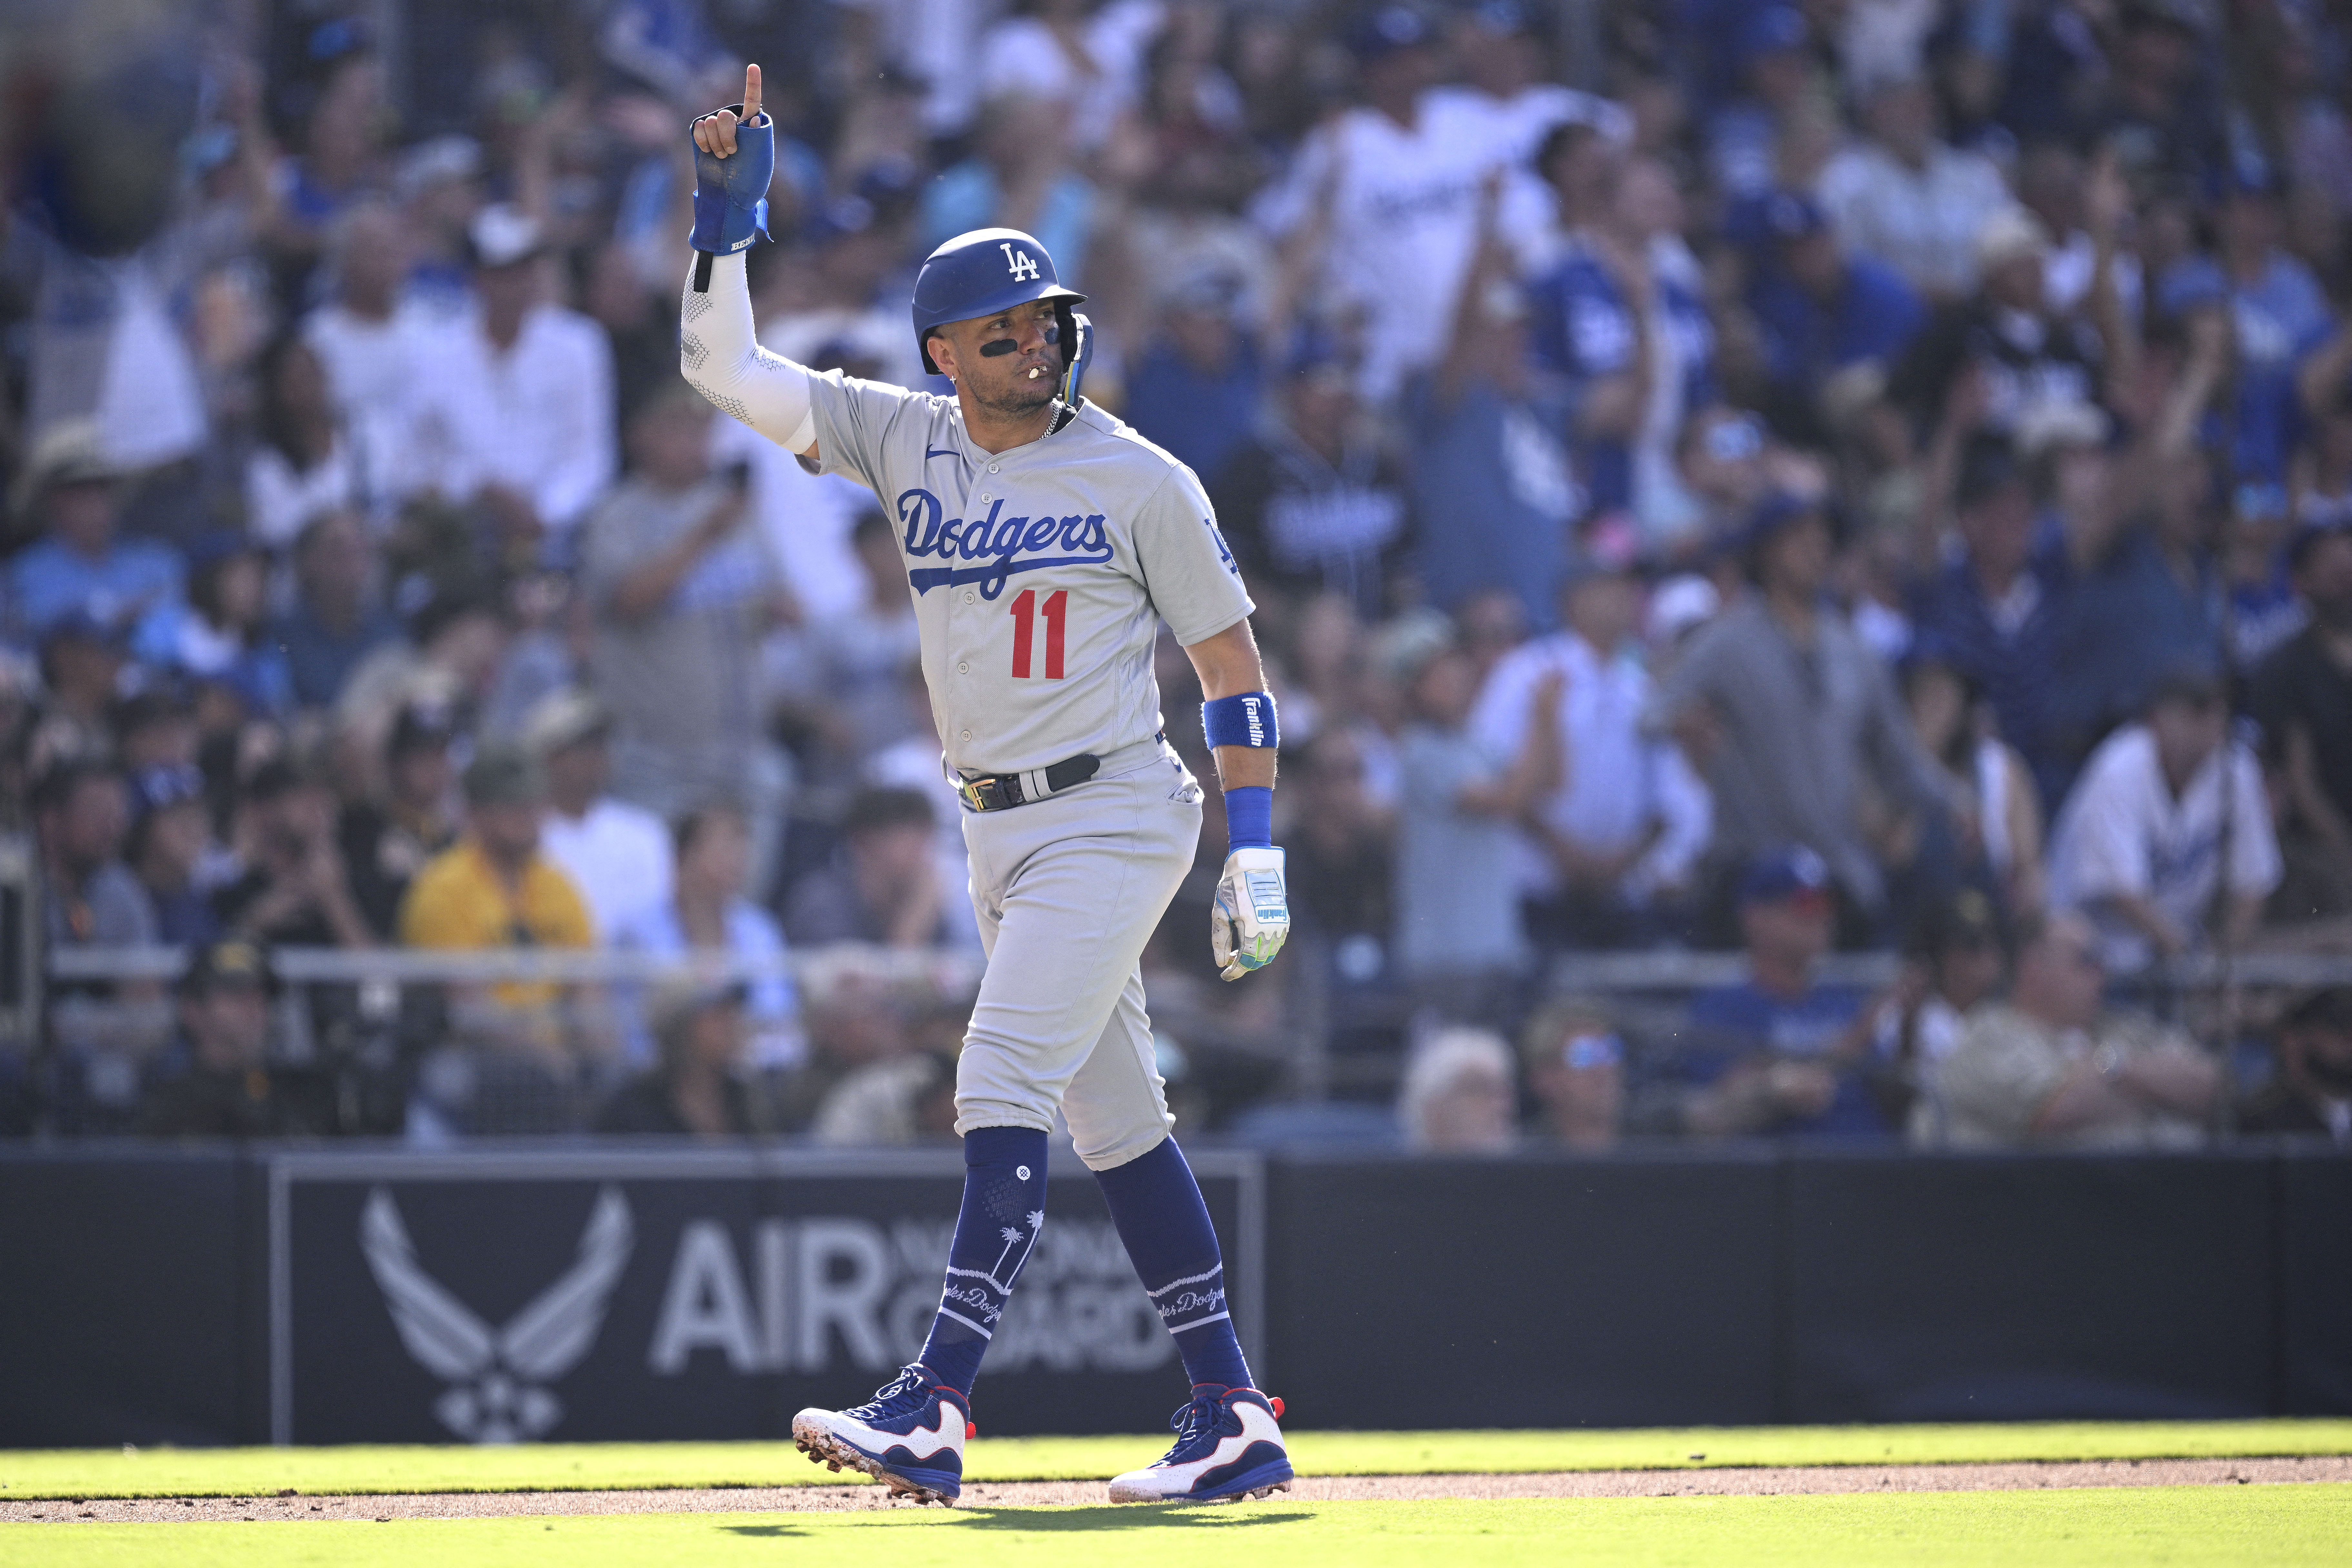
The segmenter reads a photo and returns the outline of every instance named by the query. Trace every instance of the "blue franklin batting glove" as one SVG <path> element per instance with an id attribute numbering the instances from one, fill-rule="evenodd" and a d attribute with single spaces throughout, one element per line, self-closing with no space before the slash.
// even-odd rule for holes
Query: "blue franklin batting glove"
<path id="1" fill-rule="evenodd" d="M 773 177 L 775 160 L 773 121 L 762 111 L 758 124 L 739 124 L 736 129 L 736 153 L 723 159 L 697 147 L 695 160 L 694 221 L 688 242 L 696 251 L 730 256 L 749 248 L 756 237 L 767 237 L 768 192 Z M 740 116 L 741 104 L 726 106 Z"/>

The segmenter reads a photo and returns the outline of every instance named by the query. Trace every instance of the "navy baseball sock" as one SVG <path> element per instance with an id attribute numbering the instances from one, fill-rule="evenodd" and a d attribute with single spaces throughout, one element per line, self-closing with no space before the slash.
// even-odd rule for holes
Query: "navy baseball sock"
<path id="1" fill-rule="evenodd" d="M 1013 1127 L 976 1128 L 965 1136 L 966 1184 L 949 1259 L 941 1303 L 919 1360 L 937 1378 L 970 1397 L 980 1364 L 1018 1276 L 1035 1243 L 1045 1206 L 1047 1136 L 1044 1131 Z"/>
<path id="2" fill-rule="evenodd" d="M 1226 1307 L 1226 1293 L 1219 1243 L 1197 1182 L 1172 1136 L 1128 1164 L 1094 1173 L 1130 1260 L 1163 1321 L 1174 1337 L 1192 1383 L 1250 1387 L 1250 1374 Z"/>

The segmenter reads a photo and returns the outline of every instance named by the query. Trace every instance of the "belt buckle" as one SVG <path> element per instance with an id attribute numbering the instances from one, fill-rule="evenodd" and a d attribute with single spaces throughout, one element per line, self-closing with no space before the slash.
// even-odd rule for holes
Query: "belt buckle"
<path id="1" fill-rule="evenodd" d="M 980 791 L 979 784 L 989 781 L 979 781 L 968 780 L 959 775 L 955 780 L 956 790 L 966 808 L 975 813 L 984 813 L 991 809 Z"/>

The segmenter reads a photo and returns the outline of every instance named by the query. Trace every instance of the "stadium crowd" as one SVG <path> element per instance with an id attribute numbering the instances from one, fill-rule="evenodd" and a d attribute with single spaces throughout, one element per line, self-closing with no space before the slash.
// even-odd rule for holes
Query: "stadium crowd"
<path id="1" fill-rule="evenodd" d="M 0 82 L 0 816 L 34 843 L 47 949 L 184 945 L 180 981 L 57 981 L 45 1047 L 0 1058 L 0 1131 L 193 1133 L 805 1132 L 828 1142 L 908 1142 L 944 1131 L 975 935 L 893 525 L 874 500 L 715 415 L 677 374 L 692 165 L 683 127 L 761 62 L 781 156 L 751 277 L 763 342 L 811 365 L 923 385 L 905 309 L 914 266 L 947 236 L 995 223 L 1035 233 L 1088 302 L 1101 347 L 1087 389 L 1202 475 L 1249 584 L 1289 740 L 1277 804 L 1299 930 L 1280 964 L 1228 988 L 1207 967 L 1208 850 L 1145 962 L 1179 1111 L 1240 1137 L 1392 1136 L 1431 1150 L 1795 1131 L 1966 1145 L 2176 1146 L 2231 1128 L 2352 1138 L 2352 988 L 2168 1009 L 2164 981 L 2213 952 L 2352 951 L 2352 26 L 2314 0 L 1504 0 L 1417 6 L 1201 0 L 194 0 L 173 8 L 91 0 L 21 8 Z M 728 984 L 316 984 L 275 1007 L 274 949 L 919 954 Z M 1561 954 L 1738 949 L 1747 978 L 1644 1013 L 1550 983 Z M 1167 733 L 1205 777 L 1192 671 L 1163 640 Z M 1819 979 L 1832 950 L 1900 952 L 1902 979 L 1876 994 Z"/>

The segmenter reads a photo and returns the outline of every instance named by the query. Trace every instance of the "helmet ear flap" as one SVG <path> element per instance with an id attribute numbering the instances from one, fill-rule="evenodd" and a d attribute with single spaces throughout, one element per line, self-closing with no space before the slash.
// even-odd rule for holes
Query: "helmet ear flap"
<path id="1" fill-rule="evenodd" d="M 1054 301 L 1054 309 L 1059 334 L 1059 342 L 1066 374 L 1079 351 L 1079 335 L 1076 324 L 1075 307 L 1068 299 L 1058 299 Z"/>
<path id="2" fill-rule="evenodd" d="M 924 330 L 919 336 L 919 352 L 923 368 L 927 374 L 937 376 L 944 374 L 939 370 L 929 351 L 928 344 L 930 338 L 938 329 Z"/>

